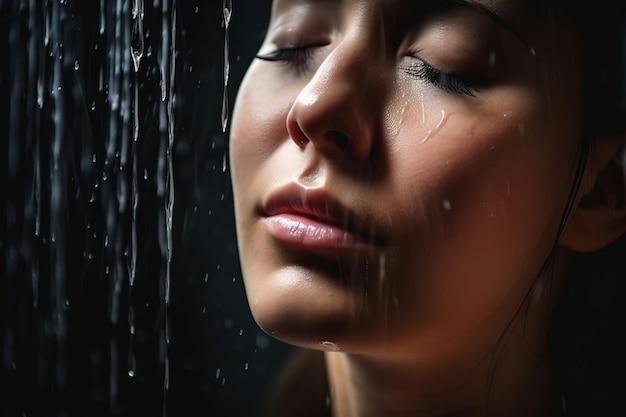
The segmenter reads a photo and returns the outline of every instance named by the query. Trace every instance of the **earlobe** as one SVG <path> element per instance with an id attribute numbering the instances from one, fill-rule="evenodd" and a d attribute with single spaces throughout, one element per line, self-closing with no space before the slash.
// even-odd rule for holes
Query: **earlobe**
<path id="1" fill-rule="evenodd" d="M 597 139 L 594 143 L 594 148 L 590 156 L 577 201 L 560 242 L 561 245 L 577 252 L 592 252 L 600 249 L 614 241 L 626 232 L 626 131 L 616 138 L 604 139 Z"/>

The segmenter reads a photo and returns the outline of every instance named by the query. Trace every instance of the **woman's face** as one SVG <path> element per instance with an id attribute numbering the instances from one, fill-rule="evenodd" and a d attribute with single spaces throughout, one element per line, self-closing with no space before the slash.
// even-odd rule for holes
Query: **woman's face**
<path id="1" fill-rule="evenodd" d="M 510 0 L 473 0 L 468 2 L 363 0 L 276 0 L 267 36 L 239 91 L 232 128 L 231 161 L 240 254 L 248 299 L 257 323 L 276 337 L 297 345 L 360 352 L 425 352 L 481 334 L 480 339 L 496 340 L 522 303 L 553 246 L 572 183 L 580 134 L 579 60 L 573 38 L 558 20 L 546 19 Z"/>

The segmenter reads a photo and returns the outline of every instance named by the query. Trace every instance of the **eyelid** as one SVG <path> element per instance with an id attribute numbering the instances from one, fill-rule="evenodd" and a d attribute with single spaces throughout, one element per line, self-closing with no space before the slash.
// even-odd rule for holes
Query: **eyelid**
<path id="1" fill-rule="evenodd" d="M 298 76 L 303 75 L 311 70 L 314 60 L 314 56 L 317 49 L 324 47 L 323 46 L 304 46 L 281 48 L 277 48 L 268 53 L 262 54 L 257 54 L 255 58 L 268 62 L 281 64 L 288 68 L 289 71 Z"/>
<path id="2" fill-rule="evenodd" d="M 414 56 L 409 56 L 410 62 L 409 64 L 400 65 L 400 69 L 409 75 L 429 83 L 442 90 L 449 93 L 463 94 L 474 97 L 480 88 L 487 81 L 480 77 L 461 74 L 454 72 L 445 71 L 431 64 L 425 59 Z"/>
<path id="3" fill-rule="evenodd" d="M 267 53 L 258 53 L 255 58 L 271 62 L 290 61 L 297 59 L 305 59 L 309 57 L 313 52 L 314 47 L 310 46 L 296 46 L 290 47 L 277 48 Z"/>

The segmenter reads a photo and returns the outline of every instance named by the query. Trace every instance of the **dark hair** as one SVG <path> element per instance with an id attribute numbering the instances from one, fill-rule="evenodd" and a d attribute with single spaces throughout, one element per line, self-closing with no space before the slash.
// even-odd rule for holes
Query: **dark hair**
<path id="1" fill-rule="evenodd" d="M 615 266 L 616 259 L 621 261 L 626 253 L 626 234 L 612 244 L 596 253 L 576 256 L 551 323 L 548 338 L 548 347 L 555 371 L 556 397 L 558 411 L 568 416 L 609 415 L 624 415 L 623 394 L 626 390 L 626 330 L 626 309 L 618 298 L 626 289 L 626 262 Z M 517 312 L 501 336 L 493 352 L 490 383 L 487 389 L 487 404 L 500 357 L 518 318 L 526 314 L 530 305 L 531 296 L 541 277 L 547 277 L 550 292 L 552 287 L 553 256 L 574 204 L 588 157 L 593 151 L 593 138 L 615 135 L 626 130 L 626 2 L 603 0 L 592 2 L 573 2 L 566 0 L 556 0 L 552 2 L 529 2 L 531 9 L 547 11 L 549 16 L 564 14 L 571 22 L 579 39 L 582 57 L 582 95 L 581 99 L 582 127 L 578 157 L 569 194 L 551 252 Z M 626 171 L 621 184 L 626 180 Z"/>
<path id="2" fill-rule="evenodd" d="M 583 55 L 583 113 L 585 117 L 585 130 L 590 133 L 601 136 L 607 136 L 615 134 L 626 129 L 626 2 L 601 0 L 592 2 L 572 2 L 568 2 L 568 6 L 577 8 L 574 24 L 580 36 Z"/>

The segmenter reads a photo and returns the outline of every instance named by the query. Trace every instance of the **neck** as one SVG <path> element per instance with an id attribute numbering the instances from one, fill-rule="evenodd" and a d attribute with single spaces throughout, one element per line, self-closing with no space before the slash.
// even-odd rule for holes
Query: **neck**
<path id="1" fill-rule="evenodd" d="M 500 371 L 496 369 L 490 374 L 468 376 L 463 383 L 446 386 L 439 380 L 429 387 L 430 380 L 427 372 L 415 372 L 417 367 L 407 364 L 403 366 L 398 363 L 387 365 L 379 361 L 373 362 L 365 358 L 339 353 L 328 353 L 326 357 L 332 398 L 333 417 L 371 417 L 383 415 L 393 417 L 461 416 L 466 417 L 504 416 L 508 417 L 537 416 L 550 416 L 553 409 L 552 372 L 546 354 L 534 359 L 530 369 L 517 364 L 511 367 L 509 363 L 499 363 Z"/>
<path id="2" fill-rule="evenodd" d="M 551 285 L 542 285 L 541 278 L 529 299 L 527 310 L 524 305 L 502 332 L 493 332 L 494 326 L 486 324 L 432 349 L 430 355 L 417 357 L 409 354 L 399 355 L 395 352 L 378 352 L 374 355 L 331 352 L 325 354 L 334 417 L 368 417 L 372 416 L 413 417 L 443 416 L 474 417 L 513 417 L 532 416 L 545 417 L 554 415 L 554 388 L 552 368 L 547 354 L 546 339 L 550 318 L 560 291 L 565 264 L 557 262 L 551 272 Z M 495 314 L 494 320 L 501 320 L 501 316 Z"/>

